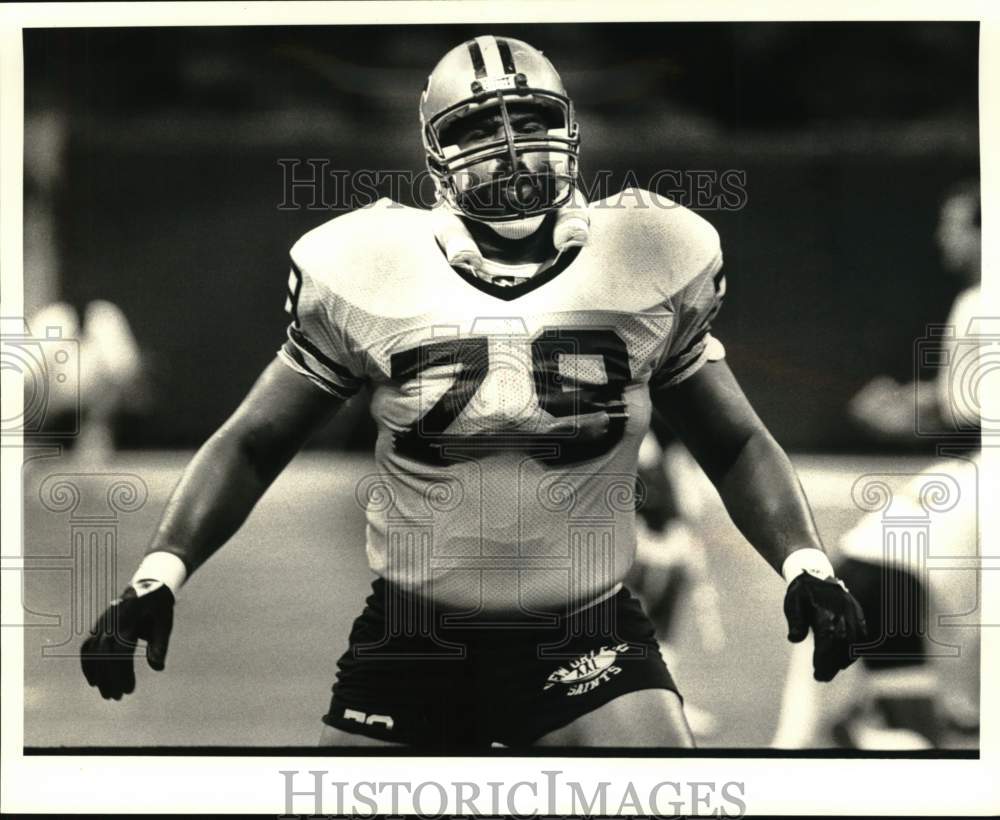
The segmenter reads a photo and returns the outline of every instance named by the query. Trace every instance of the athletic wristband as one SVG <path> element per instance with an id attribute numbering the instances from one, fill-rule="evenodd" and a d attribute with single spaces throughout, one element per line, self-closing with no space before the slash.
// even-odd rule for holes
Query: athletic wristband
<path id="1" fill-rule="evenodd" d="M 794 551 L 787 556 L 782 565 L 781 573 L 786 583 L 790 583 L 804 571 L 814 576 L 824 580 L 835 575 L 832 565 L 827 555 L 822 550 L 815 548 L 803 548 Z"/>
<path id="2" fill-rule="evenodd" d="M 140 582 L 147 581 L 161 582 L 169 588 L 175 597 L 187 576 L 187 569 L 183 561 L 175 554 L 164 551 L 155 551 L 145 556 L 131 579 L 131 585 L 140 595 L 148 590 L 141 589 Z"/>

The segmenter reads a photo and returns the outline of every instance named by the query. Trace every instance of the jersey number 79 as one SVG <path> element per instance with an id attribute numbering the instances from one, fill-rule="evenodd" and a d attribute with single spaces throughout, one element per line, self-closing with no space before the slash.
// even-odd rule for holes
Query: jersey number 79
<path id="1" fill-rule="evenodd" d="M 440 465 L 472 458 L 500 450 L 521 450 L 547 462 L 570 463 L 595 458 L 609 451 L 623 436 L 627 417 L 623 394 L 632 377 L 626 344 L 614 330 L 601 328 L 559 328 L 544 328 L 531 342 L 532 375 L 542 419 L 538 429 L 528 432 L 499 430 L 471 435 L 448 434 L 448 430 L 479 390 L 490 369 L 488 338 L 483 336 L 433 341 L 391 355 L 391 378 L 402 385 L 434 366 L 458 366 L 454 380 L 441 397 L 405 431 L 395 435 L 394 446 L 398 452 L 423 463 Z M 601 357 L 606 381 L 599 384 L 582 381 L 559 368 L 563 356 Z"/>

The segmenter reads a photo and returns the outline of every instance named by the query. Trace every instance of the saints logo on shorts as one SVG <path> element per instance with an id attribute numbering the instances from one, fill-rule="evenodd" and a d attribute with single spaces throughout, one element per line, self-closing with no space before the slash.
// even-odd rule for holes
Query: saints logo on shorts
<path id="1" fill-rule="evenodd" d="M 615 664 L 619 654 L 629 651 L 629 644 L 622 643 L 614 646 L 603 646 L 597 650 L 592 650 L 569 663 L 567 667 L 561 667 L 549 676 L 543 689 L 547 690 L 556 684 L 567 686 L 567 696 L 576 696 L 593 690 L 620 673 L 623 669 Z"/>

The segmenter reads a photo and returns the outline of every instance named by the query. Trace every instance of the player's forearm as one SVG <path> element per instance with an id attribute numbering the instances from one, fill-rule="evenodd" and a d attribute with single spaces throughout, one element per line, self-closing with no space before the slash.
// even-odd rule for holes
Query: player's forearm
<path id="1" fill-rule="evenodd" d="M 823 550 L 811 511 L 792 464 L 783 450 L 766 429 L 762 427 L 748 438 L 728 467 L 718 473 L 713 479 L 732 520 L 763 558 L 780 574 L 785 558 L 794 551 L 805 547 Z"/>
<path id="2" fill-rule="evenodd" d="M 223 428 L 204 444 L 187 467 L 169 502 L 147 552 L 166 551 L 181 557 L 189 575 L 231 538 L 247 518 L 259 499 L 294 454 L 294 449 L 280 458 L 264 454 L 251 438 Z"/>

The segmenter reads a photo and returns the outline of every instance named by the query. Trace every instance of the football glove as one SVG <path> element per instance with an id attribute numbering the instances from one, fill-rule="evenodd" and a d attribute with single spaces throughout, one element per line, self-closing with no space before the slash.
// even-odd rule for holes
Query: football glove
<path id="1" fill-rule="evenodd" d="M 814 636 L 813 669 L 815 680 L 823 682 L 831 681 L 839 671 L 848 667 L 856 660 L 851 654 L 851 646 L 866 636 L 867 629 L 862 608 L 841 581 L 833 577 L 822 579 L 804 570 L 788 584 L 784 602 L 784 611 L 788 624 L 788 639 L 795 644 L 804 640 L 812 628 Z"/>
<path id="2" fill-rule="evenodd" d="M 118 599 L 112 602 L 98 620 L 82 646 L 81 657 L 83 672 L 89 684 L 98 688 L 103 698 L 117 700 L 135 690 L 134 653 L 139 639 L 147 641 L 146 656 L 150 667 L 157 671 L 163 671 L 173 620 L 174 596 L 167 584 L 157 581 L 141 581 L 138 590 L 131 583 Z"/>

